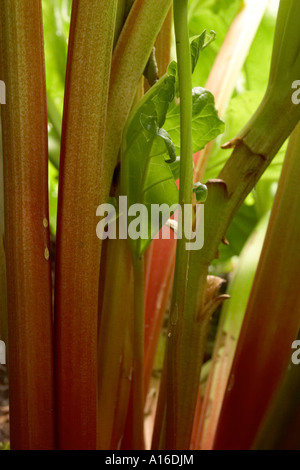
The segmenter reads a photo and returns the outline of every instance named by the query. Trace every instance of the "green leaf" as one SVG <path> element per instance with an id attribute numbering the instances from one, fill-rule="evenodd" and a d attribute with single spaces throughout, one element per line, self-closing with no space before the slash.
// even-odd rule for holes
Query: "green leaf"
<path id="1" fill-rule="evenodd" d="M 169 65 L 168 73 L 155 84 L 138 104 L 131 114 L 124 132 L 121 161 L 121 193 L 128 196 L 128 206 L 138 203 L 143 204 L 147 207 L 148 211 L 147 217 L 148 229 L 140 239 L 130 241 L 134 254 L 139 257 L 144 251 L 170 216 L 167 212 L 163 215 L 158 223 L 151 220 L 151 205 L 156 204 L 166 204 L 170 207 L 178 203 L 178 191 L 175 181 L 179 176 L 180 154 L 180 102 L 173 101 L 176 87 L 177 64 L 174 62 Z M 207 143 L 216 138 L 224 129 L 224 122 L 219 118 L 214 105 L 214 97 L 209 91 L 198 87 L 193 89 L 193 115 L 192 119 L 193 133 L 193 153 L 203 149 Z M 198 60 L 199 54 L 205 45 L 206 32 L 192 40 L 192 55 L 194 63 Z M 200 200 L 204 199 L 203 184 L 197 193 Z"/>
<path id="2" fill-rule="evenodd" d="M 204 30 L 202 34 L 191 38 L 191 49 L 192 69 L 192 73 L 193 73 L 198 63 L 200 55 L 201 52 L 207 47 L 216 39 L 217 35 L 213 30 L 210 31 L 210 35 L 207 35 L 206 30 Z M 207 37 L 207 41 L 205 41 L 206 39 Z"/>
<path id="3" fill-rule="evenodd" d="M 213 42 L 216 38 L 217 34 L 212 30 L 208 36 L 205 29 L 200 35 L 197 35 L 190 38 L 191 59 L 192 67 L 192 73 L 194 73 L 196 67 L 199 61 L 200 53 Z M 172 61 L 168 67 L 168 74 L 173 75 L 176 77 L 175 89 L 175 93 L 178 98 L 179 94 L 179 88 L 177 68 L 177 61 Z"/>
<path id="4" fill-rule="evenodd" d="M 206 35 L 206 30 L 204 30 L 202 34 L 198 36 L 193 37 L 191 41 L 191 49 L 192 67 L 192 71 L 193 73 L 198 62 L 200 54 L 204 47 Z"/>
<path id="5" fill-rule="evenodd" d="M 130 239 L 130 243 L 134 256 L 140 257 L 161 227 L 169 219 L 170 213 L 156 221 L 151 220 L 151 208 L 153 204 L 166 204 L 170 207 L 178 203 L 178 190 L 170 167 L 166 160 L 166 154 L 170 155 L 168 160 L 173 162 L 176 158 L 175 148 L 166 130 L 162 129 L 170 103 L 174 99 L 175 81 L 175 76 L 167 74 L 155 84 L 138 104 L 129 117 L 124 133 L 121 155 L 121 193 L 127 196 L 128 207 L 138 203 L 143 204 L 147 209 L 147 220 L 142 216 L 143 222 L 148 224 L 147 232 L 142 234 L 142 238 L 135 240 Z M 129 216 L 129 223 L 133 220 Z"/>
<path id="6" fill-rule="evenodd" d="M 166 150 L 167 151 L 168 157 L 167 163 L 171 163 L 175 162 L 177 158 L 176 154 L 176 150 L 172 141 L 168 133 L 162 128 L 159 129 L 157 129 L 157 136 L 158 138 L 154 140 L 153 145 L 151 151 L 151 155 L 154 156 L 164 154 Z"/>
<path id="7" fill-rule="evenodd" d="M 193 115 L 192 119 L 193 141 L 193 151 L 194 153 L 204 148 L 207 143 L 215 139 L 220 134 L 224 132 L 224 122 L 219 117 L 216 109 L 213 95 L 207 90 L 199 87 L 193 88 Z M 175 146 L 176 154 L 180 155 L 180 102 L 179 104 L 171 108 L 167 116 L 164 128 L 170 136 Z"/>

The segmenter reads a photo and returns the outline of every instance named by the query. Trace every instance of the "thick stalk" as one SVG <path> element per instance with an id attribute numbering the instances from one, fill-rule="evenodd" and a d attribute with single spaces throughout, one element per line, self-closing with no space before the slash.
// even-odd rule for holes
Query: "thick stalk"
<path id="1" fill-rule="evenodd" d="M 218 254 L 218 248 L 225 236 L 231 220 L 247 195 L 255 185 L 299 120 L 300 116 L 300 107 L 293 105 L 291 85 L 296 75 L 300 74 L 300 63 L 297 57 L 284 79 L 272 82 L 260 107 L 250 122 L 237 138 L 228 144 L 236 147 L 219 176 L 219 180 L 208 181 L 208 198 L 205 205 L 205 218 L 204 229 L 205 235 L 204 248 L 199 251 L 192 251 L 190 258 L 190 269 L 187 290 L 188 301 L 184 313 L 185 328 L 181 336 L 177 338 L 177 349 L 181 348 L 180 364 L 179 368 L 183 371 L 181 379 L 185 386 L 185 401 L 179 404 L 184 422 L 190 422 L 195 410 L 199 378 L 202 364 L 202 358 L 199 352 L 203 350 L 202 342 L 206 335 L 207 322 L 203 318 L 206 280 L 209 264 Z M 281 43 L 285 53 L 289 54 L 289 44 Z M 274 48 L 273 60 L 277 59 L 278 50 Z M 299 34 L 299 28 L 294 28 L 294 35 Z M 299 11 L 295 10 L 295 14 L 299 15 Z M 288 18 L 286 28 L 289 28 Z"/>
<path id="2" fill-rule="evenodd" d="M 5 244 L 9 326 L 10 409 L 11 443 L 12 449 L 52 449 L 54 445 L 54 425 L 52 325 L 52 306 L 51 275 L 49 257 L 48 189 L 47 114 L 41 1 L 2 0 L 1 4 L 0 21 L 1 40 L 0 59 L 0 69 L 1 77 L 6 83 L 6 105 L 1 106 L 4 177 L 5 223 Z"/>
<path id="3" fill-rule="evenodd" d="M 244 62 L 266 6 L 267 0 L 254 0 L 246 3 L 235 19 L 230 28 L 216 60 L 207 82 L 206 86 L 214 95 L 219 115 L 223 115 L 235 85 L 237 77 Z M 174 240 L 154 240 L 152 243 L 153 249 L 158 255 L 153 255 L 151 260 L 150 271 L 154 276 L 150 286 L 146 304 L 146 319 L 145 356 L 146 364 L 145 383 L 148 385 L 155 352 L 167 300 L 173 279 L 169 274 L 169 268 L 173 263 L 172 259 L 175 258 L 175 245 Z M 213 144 L 208 144 L 200 154 L 194 176 L 194 181 L 202 181 L 207 163 Z M 160 57 L 166 57 L 165 48 L 160 44 L 160 39 L 165 33 L 159 35 L 156 45 L 156 56 L 159 69 Z M 168 23 L 169 13 L 165 23 L 165 28 L 172 26 Z M 166 251 L 174 254 L 164 256 Z M 161 260 L 171 258 L 167 263 Z"/>
<path id="4" fill-rule="evenodd" d="M 167 411 L 166 444 L 168 449 L 176 449 L 181 446 L 180 438 L 185 431 L 182 426 L 179 403 L 183 398 L 179 380 L 178 359 L 180 355 L 176 339 L 181 336 L 183 326 L 182 319 L 186 302 L 186 289 L 189 272 L 189 252 L 186 248 L 187 237 L 184 232 L 182 238 L 177 240 L 177 244 L 173 293 L 168 332 L 167 355 Z M 190 211 L 185 214 L 185 205 L 192 204 L 193 178 L 192 128 L 192 77 L 190 49 L 188 27 L 188 0 L 174 0 L 174 19 L 178 65 L 179 84 L 181 108 L 180 124 L 181 134 L 181 162 L 179 196 L 179 201 L 182 212 L 182 226 L 192 227 L 192 219 Z"/>
<path id="5" fill-rule="evenodd" d="M 284 78 L 288 74 L 290 69 L 294 66 L 299 57 L 300 41 L 300 37 L 297 33 L 299 18 L 299 2 L 296 0 L 280 0 L 274 43 L 274 49 L 275 53 L 273 57 L 270 75 L 270 85 L 276 81 Z"/>
<path id="6" fill-rule="evenodd" d="M 109 95 L 107 128 L 105 144 L 101 166 L 101 193 L 99 193 L 99 204 L 107 202 L 114 170 L 116 166 L 124 127 L 135 97 L 138 84 L 145 68 L 155 41 L 164 21 L 171 4 L 171 0 L 136 0 L 133 5 L 113 54 Z"/>
<path id="7" fill-rule="evenodd" d="M 55 307 L 56 319 L 56 375 L 57 383 L 58 437 L 59 449 L 95 449 L 97 440 L 97 342 L 98 296 L 101 244 L 96 235 L 97 218 L 96 210 L 101 201 L 103 179 L 101 170 L 106 129 L 107 105 L 116 8 L 117 0 L 105 0 L 101 2 L 91 2 L 87 0 L 73 0 L 68 59 L 62 137 L 59 198 L 58 209 Z"/>

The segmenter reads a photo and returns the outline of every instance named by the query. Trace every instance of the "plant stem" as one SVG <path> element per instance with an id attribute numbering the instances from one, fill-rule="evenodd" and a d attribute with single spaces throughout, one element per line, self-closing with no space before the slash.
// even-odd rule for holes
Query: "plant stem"
<path id="1" fill-rule="evenodd" d="M 232 79 L 233 73 L 236 78 L 239 73 L 249 49 L 251 42 L 259 24 L 264 10 L 266 6 L 267 1 L 255 0 L 254 5 L 253 2 L 245 4 L 244 8 L 240 11 L 232 24 L 216 60 L 207 82 L 206 87 L 214 94 L 217 107 L 222 116 L 233 90 L 236 79 Z M 174 240 L 155 240 L 152 242 L 153 252 L 160 253 L 152 257 L 151 262 L 150 271 L 154 273 L 153 279 L 150 284 L 146 305 L 146 375 L 145 384 L 149 382 L 157 339 L 166 305 L 167 296 L 172 280 L 167 266 L 172 264 L 171 260 L 167 263 L 163 262 L 159 254 L 167 251 L 171 253 L 171 247 Z M 194 176 L 194 181 L 202 181 L 205 169 L 212 147 L 209 143 L 201 153 Z M 160 44 L 160 39 L 158 39 L 156 54 L 158 64 L 160 64 L 160 57 L 165 55 L 164 49 Z M 163 286 L 157 292 L 152 288 L 157 284 Z M 163 259 L 173 258 L 172 254 L 165 257 L 161 255 Z M 156 304 L 160 306 L 155 308 Z"/>
<path id="2" fill-rule="evenodd" d="M 178 343 L 177 347 L 180 351 L 179 368 L 182 372 L 180 379 L 184 384 L 185 388 L 184 393 L 185 401 L 178 402 L 183 422 L 188 423 L 193 415 L 196 404 L 202 361 L 203 342 L 206 336 L 207 320 L 203 316 L 205 312 L 204 305 L 208 268 L 213 259 L 218 256 L 218 248 L 225 236 L 231 220 L 247 195 L 255 185 L 299 120 L 300 116 L 300 107 L 293 105 L 291 85 L 295 77 L 300 75 L 300 54 L 294 57 L 290 69 L 285 71 L 284 77 L 274 77 L 258 110 L 248 124 L 237 137 L 228 145 L 236 148 L 219 175 L 219 179 L 208 181 L 208 198 L 205 205 L 204 242 L 204 249 L 191 252 L 187 295 L 188 301 L 184 314 L 185 328 L 177 339 Z M 279 42 L 275 36 L 275 43 L 278 47 L 274 47 L 273 58 L 275 62 L 279 50 L 283 54 L 289 54 L 290 46 Z M 299 28 L 294 26 L 293 31 L 296 42 L 299 35 Z M 289 16 L 286 20 L 285 30 L 290 27 L 291 17 Z M 299 11 L 295 9 L 294 14 L 299 15 Z M 184 424 L 190 429 L 190 424 Z"/>
<path id="3" fill-rule="evenodd" d="M 144 450 L 144 309 L 144 258 L 133 258 L 134 284 L 134 314 L 133 349 L 134 353 L 133 376 L 132 393 L 133 405 L 132 428 L 132 448 L 135 450 Z"/>
<path id="4" fill-rule="evenodd" d="M 102 167 L 106 156 L 103 151 L 106 133 L 108 93 L 117 0 L 104 0 L 100 2 L 92 2 L 88 0 L 73 0 L 68 57 L 62 137 L 58 210 L 55 307 L 56 337 L 56 363 L 58 422 L 58 433 L 59 449 L 97 449 L 97 419 L 101 420 L 101 416 L 97 418 L 98 384 L 97 332 L 98 328 L 98 297 L 101 249 L 101 242 L 96 235 L 96 209 L 102 201 Z M 111 181 L 105 183 L 110 186 Z"/>
<path id="5" fill-rule="evenodd" d="M 190 211 L 186 216 L 184 209 L 186 204 L 192 204 L 193 182 L 192 124 L 192 74 L 190 50 L 188 27 L 188 0 L 174 0 L 174 19 L 178 64 L 179 85 L 181 109 L 181 160 L 179 200 L 182 211 L 182 226 L 192 227 L 192 219 Z M 181 393 L 184 386 L 179 380 L 178 359 L 180 352 L 177 347 L 176 338 L 181 335 L 181 331 L 183 327 L 182 319 L 186 303 L 186 289 L 189 271 L 189 252 L 186 248 L 186 236 L 184 232 L 182 238 L 177 240 L 177 247 L 172 301 L 168 333 L 167 356 L 167 412 L 166 443 L 167 449 L 177 449 L 180 444 L 178 440 L 181 433 L 180 426 L 180 413 L 178 413 L 178 403 L 182 398 Z"/>
<path id="6" fill-rule="evenodd" d="M 6 105 L 1 106 L 4 177 L 5 221 L 5 244 L 9 330 L 8 353 L 10 377 L 10 402 L 11 448 L 21 450 L 54 449 L 54 395 L 53 372 L 51 272 L 49 258 L 48 175 L 47 115 L 42 14 L 41 1 L 33 0 L 22 2 L 15 0 L 5 0 L 1 2 L 0 19 L 0 74 L 6 85 Z"/>

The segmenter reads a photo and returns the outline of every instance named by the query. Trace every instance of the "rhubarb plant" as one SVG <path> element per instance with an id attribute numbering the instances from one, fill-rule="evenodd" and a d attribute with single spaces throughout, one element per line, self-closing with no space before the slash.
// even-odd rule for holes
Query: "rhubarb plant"
<path id="1" fill-rule="evenodd" d="M 297 419 L 299 411 L 297 366 L 288 367 L 300 326 L 299 297 L 297 292 L 299 212 L 299 91 L 295 88 L 300 75 L 300 45 L 298 1 L 281 0 L 279 6 L 265 0 L 48 0 L 2 0 L 0 19 L 0 69 L 1 99 L 0 175 L 0 340 L 7 344 L 7 374 L 9 378 L 10 448 L 15 449 L 185 450 L 208 449 L 297 448 Z M 200 224 L 204 239 L 196 249 L 192 239 Z M 283 426 L 292 430 L 283 437 Z"/>

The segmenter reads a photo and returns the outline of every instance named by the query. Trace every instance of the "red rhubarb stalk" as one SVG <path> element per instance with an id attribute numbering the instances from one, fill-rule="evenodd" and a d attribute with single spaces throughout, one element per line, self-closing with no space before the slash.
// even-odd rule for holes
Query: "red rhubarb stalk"
<path id="1" fill-rule="evenodd" d="M 10 378 L 10 404 L 11 448 L 20 450 L 35 449 L 54 449 L 54 419 L 52 343 L 52 300 L 49 252 L 48 187 L 47 114 L 41 1 L 31 0 L 24 2 L 16 0 L 3 0 L 1 4 L 0 21 L 1 40 L 0 51 L 0 68 L 1 78 L 6 84 L 6 104 L 1 106 L 4 176 L 5 228 L 5 251 L 6 257 L 9 345 L 8 351 Z"/>

